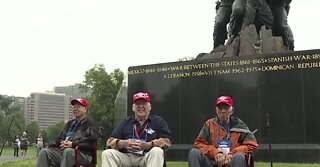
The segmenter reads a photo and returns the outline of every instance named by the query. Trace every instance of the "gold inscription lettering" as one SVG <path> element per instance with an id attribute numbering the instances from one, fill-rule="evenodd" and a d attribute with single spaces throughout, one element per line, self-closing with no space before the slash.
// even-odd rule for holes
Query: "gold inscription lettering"
<path id="1" fill-rule="evenodd" d="M 320 66 L 320 62 L 313 62 L 309 63 L 299 63 L 298 66 L 299 69 L 312 68 L 319 68 Z"/>
<path id="2" fill-rule="evenodd" d="M 295 55 L 297 56 L 293 56 L 294 60 L 299 61 L 301 59 L 301 55 Z"/>
<path id="3" fill-rule="evenodd" d="M 310 60 L 311 58 L 311 56 L 309 55 L 302 55 L 301 61 L 302 60 Z"/>
<path id="4" fill-rule="evenodd" d="M 230 74 L 230 69 L 223 69 L 221 70 L 215 70 L 213 71 L 215 75 L 229 74 Z"/>
<path id="5" fill-rule="evenodd" d="M 268 58 L 268 63 L 283 62 L 292 61 L 293 60 L 292 56 L 289 56 L 285 57 L 280 57 Z"/>
<path id="6" fill-rule="evenodd" d="M 183 66 L 173 66 L 169 67 L 170 70 L 173 71 L 183 70 Z"/>
<path id="7" fill-rule="evenodd" d="M 238 68 L 236 69 L 232 69 L 232 73 L 237 73 L 235 74 L 240 73 L 244 73 L 245 71 L 245 69 L 243 68 Z"/>
<path id="8" fill-rule="evenodd" d="M 294 69 L 294 65 L 292 64 L 288 65 L 281 65 L 267 66 L 263 66 L 261 70 L 264 71 L 272 71 L 285 70 Z"/>
<path id="9" fill-rule="evenodd" d="M 263 58 L 259 59 L 256 59 L 252 60 L 252 64 L 258 64 L 267 63 L 265 62 L 268 61 Z"/>
<path id="10" fill-rule="evenodd" d="M 129 76 L 130 75 L 135 74 L 141 74 L 145 73 L 145 69 L 138 69 L 136 70 L 132 70 L 128 71 Z"/>
<path id="11" fill-rule="evenodd" d="M 249 65 L 250 64 L 250 60 L 240 60 L 240 63 L 238 64 L 243 65 Z"/>
<path id="12" fill-rule="evenodd" d="M 190 73 L 188 72 L 184 72 L 186 73 L 174 73 L 168 74 L 164 77 L 169 79 L 176 78 L 181 78 L 190 77 Z"/>
<path id="13" fill-rule="evenodd" d="M 220 63 L 222 67 L 223 66 L 227 67 L 230 66 L 234 66 L 239 65 L 239 62 L 237 61 L 224 61 L 226 62 L 222 62 Z"/>
<path id="14" fill-rule="evenodd" d="M 164 73 L 162 77 L 169 79 L 175 78 L 198 77 L 219 75 L 232 74 L 239 74 L 257 72 L 262 72 L 279 71 L 296 69 L 320 68 L 320 53 L 316 53 L 314 54 L 305 54 L 288 56 L 276 57 L 258 57 L 254 59 L 244 60 L 236 60 L 217 62 L 208 62 L 193 64 L 194 62 L 190 61 L 190 64 L 177 65 L 177 64 L 165 66 L 143 66 L 146 68 L 128 70 L 128 75 L 134 75 L 156 73 Z"/>
<path id="15" fill-rule="evenodd" d="M 314 59 L 320 59 L 320 55 L 318 54 L 313 54 L 312 57 Z"/>
<path id="16" fill-rule="evenodd" d="M 209 65 L 205 63 L 200 63 L 202 64 L 194 64 L 188 65 L 184 65 L 184 69 L 187 70 L 198 69 L 202 69 L 210 67 L 209 66 Z"/>
<path id="17" fill-rule="evenodd" d="M 156 71 L 154 68 L 150 68 L 152 69 L 147 69 L 146 68 L 145 73 L 152 73 Z"/>
<path id="18" fill-rule="evenodd" d="M 212 68 L 215 67 L 219 67 L 221 65 L 217 62 L 215 63 L 210 63 L 210 67 Z"/>

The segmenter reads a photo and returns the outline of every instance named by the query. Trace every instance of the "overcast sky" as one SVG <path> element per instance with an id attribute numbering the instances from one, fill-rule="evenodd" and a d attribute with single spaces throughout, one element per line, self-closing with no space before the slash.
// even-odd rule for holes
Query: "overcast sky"
<path id="1" fill-rule="evenodd" d="M 212 35 L 215 13 L 215 0 L 0 0 L 0 74 L 1 78 L 0 87 L 0 95 L 29 96 L 31 92 L 38 92 L 51 91 L 56 86 L 66 86 L 81 83 L 84 79 L 85 71 L 97 64 L 104 64 L 109 73 L 114 69 L 119 68 L 126 73 L 129 66 L 133 66 L 178 61 L 179 58 L 190 56 L 194 57 L 202 52 L 210 52 L 212 48 Z M 319 21 L 315 21 L 320 18 L 320 0 L 293 0 L 289 17 L 289 23 L 294 33 L 296 50 L 306 50 L 319 48 Z"/>

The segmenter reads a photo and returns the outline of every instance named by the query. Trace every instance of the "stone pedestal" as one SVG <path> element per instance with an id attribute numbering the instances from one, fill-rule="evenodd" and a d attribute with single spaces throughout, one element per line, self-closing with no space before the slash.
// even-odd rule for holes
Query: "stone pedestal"
<path id="1" fill-rule="evenodd" d="M 272 36 L 272 31 L 266 29 L 264 25 L 258 34 L 256 29 L 254 25 L 250 25 L 240 32 L 240 35 L 236 37 L 232 37 L 227 43 L 226 45 L 222 46 L 222 45 L 218 47 L 210 53 L 203 53 L 198 55 L 196 59 L 218 58 L 225 57 L 241 56 L 256 55 L 270 53 L 279 53 L 286 52 L 290 51 L 283 45 L 283 41 L 281 37 Z"/>

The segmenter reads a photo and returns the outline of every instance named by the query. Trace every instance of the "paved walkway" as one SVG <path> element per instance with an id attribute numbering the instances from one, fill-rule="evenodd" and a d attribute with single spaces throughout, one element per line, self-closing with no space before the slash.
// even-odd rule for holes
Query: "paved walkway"
<path id="1" fill-rule="evenodd" d="M 30 156 L 28 156 L 24 158 L 22 157 L 17 157 L 5 155 L 2 155 L 0 158 L 0 164 L 12 161 L 17 161 L 25 159 L 29 159 L 34 158 L 36 157 Z"/>

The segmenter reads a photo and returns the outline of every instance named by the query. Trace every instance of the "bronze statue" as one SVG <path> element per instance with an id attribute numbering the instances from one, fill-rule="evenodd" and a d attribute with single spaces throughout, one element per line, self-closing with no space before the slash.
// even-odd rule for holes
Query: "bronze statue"
<path id="1" fill-rule="evenodd" d="M 240 31 L 245 30 L 243 29 L 253 23 L 258 34 L 262 26 L 264 26 L 268 29 L 272 30 L 273 36 L 281 36 L 283 40 L 283 45 L 290 50 L 294 50 L 294 41 L 293 34 L 288 24 L 287 19 L 290 7 L 291 0 L 217 0 L 215 24 L 213 36 L 214 44 L 214 50 L 211 52 L 222 50 L 223 48 L 216 49 L 220 45 L 224 45 L 226 39 L 229 38 L 227 44 L 228 45 L 232 43 L 234 38 L 239 35 Z M 229 23 L 228 31 L 226 26 Z"/>
<path id="2" fill-rule="evenodd" d="M 270 8 L 266 0 L 235 0 L 233 4 L 232 11 L 229 28 L 229 35 L 230 37 L 239 35 L 239 32 L 242 30 L 247 26 L 252 25 L 250 24 L 255 24 L 258 32 L 262 26 L 265 25 L 267 29 L 272 29 L 273 25 L 273 16 Z M 243 18 L 242 20 L 240 19 Z"/>
<path id="3" fill-rule="evenodd" d="M 293 34 L 289 25 L 288 24 L 288 20 L 287 20 L 290 8 L 290 6 L 291 0 L 269 0 L 269 2 L 268 2 L 272 12 L 274 19 L 274 25 L 272 31 L 274 36 L 282 36 L 284 46 L 291 50 L 294 50 L 294 41 Z"/>
<path id="4" fill-rule="evenodd" d="M 232 13 L 230 17 L 229 32 L 229 37 L 238 35 L 238 33 L 242 30 L 243 18 L 245 13 L 247 2 L 246 4 L 246 0 L 235 0 L 232 7 Z"/>
<path id="5" fill-rule="evenodd" d="M 229 23 L 232 10 L 232 5 L 234 1 L 235 0 L 223 0 L 219 1 L 219 0 L 216 3 L 216 13 L 214 29 L 213 35 L 213 39 L 214 43 L 213 42 L 214 48 L 215 48 L 219 46 L 220 45 L 224 45 L 225 41 L 227 38 L 227 24 Z"/>

